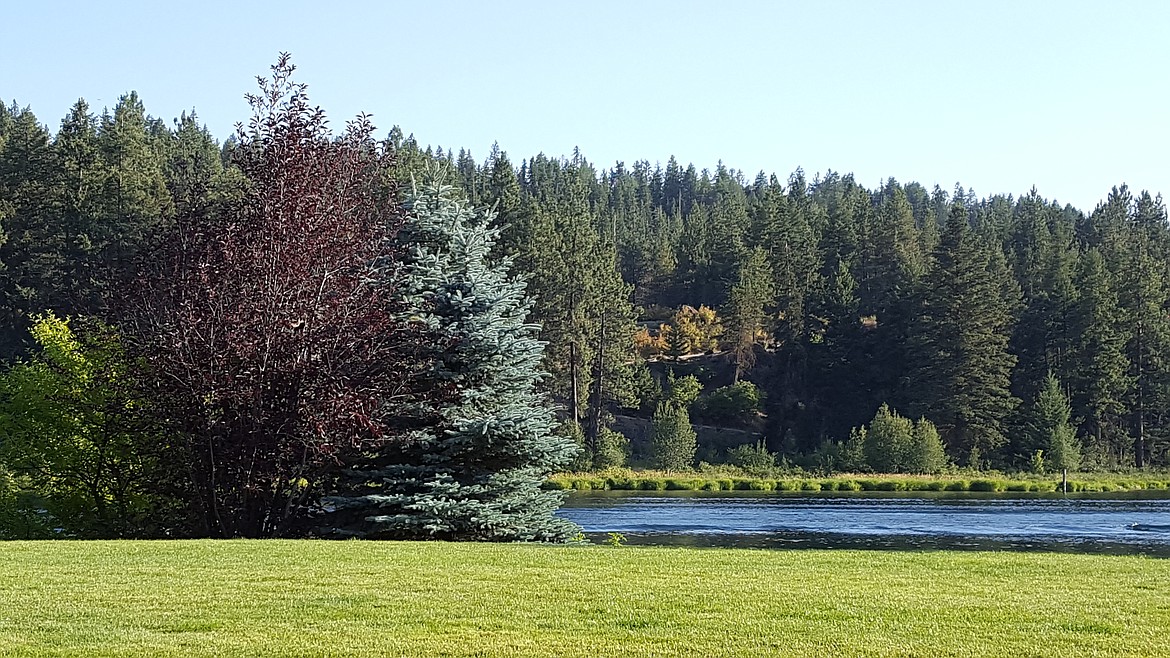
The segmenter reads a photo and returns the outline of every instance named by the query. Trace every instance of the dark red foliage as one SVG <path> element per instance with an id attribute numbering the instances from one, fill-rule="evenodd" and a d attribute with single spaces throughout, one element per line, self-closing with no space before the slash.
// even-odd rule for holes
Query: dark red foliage
<path id="1" fill-rule="evenodd" d="M 255 114 L 247 126 L 239 126 L 234 162 L 248 179 L 239 200 L 199 205 L 178 220 L 175 232 L 148 272 L 129 324 L 160 383 L 168 414 L 186 439 L 196 508 L 208 535 L 258 537 L 283 535 L 314 491 L 323 467 L 387 441 L 393 429 L 388 414 L 397 397 L 412 396 L 413 374 L 426 366 L 413 357 L 425 337 L 416 326 L 394 320 L 390 289 L 379 281 L 395 259 L 387 254 L 387 241 L 402 221 L 396 190 L 388 176 L 393 158 L 372 137 L 373 128 L 365 115 L 349 123 L 341 137 L 333 138 L 321 109 L 309 107 L 304 85 L 290 81 L 294 68 L 283 54 L 269 79 L 260 78 L 260 94 L 247 96 Z"/>

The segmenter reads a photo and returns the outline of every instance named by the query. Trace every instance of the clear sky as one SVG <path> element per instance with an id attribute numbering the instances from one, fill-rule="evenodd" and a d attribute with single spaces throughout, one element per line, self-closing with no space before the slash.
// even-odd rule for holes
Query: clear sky
<path id="1" fill-rule="evenodd" d="M 314 102 L 324 107 L 336 125 L 363 110 L 384 130 L 397 124 L 426 144 L 468 148 L 481 161 L 496 140 L 514 161 L 541 152 L 558 157 L 577 147 L 599 167 L 644 159 L 664 163 L 670 156 L 712 169 L 718 160 L 745 173 L 850 172 L 871 188 L 888 176 L 951 189 L 957 181 L 981 195 L 1027 192 L 1034 184 L 1043 195 L 1090 210 L 1116 184 L 1170 194 L 1170 1 L 831 1 L 554 1 L 220 2 L 63 2 L 43 0 L 6 6 L 0 26 L 0 99 L 27 105 L 53 129 L 79 96 L 100 110 L 131 89 L 139 92 L 151 114 L 169 119 L 192 107 L 221 140 L 249 111 L 242 97 L 282 51 L 290 51 Z"/>

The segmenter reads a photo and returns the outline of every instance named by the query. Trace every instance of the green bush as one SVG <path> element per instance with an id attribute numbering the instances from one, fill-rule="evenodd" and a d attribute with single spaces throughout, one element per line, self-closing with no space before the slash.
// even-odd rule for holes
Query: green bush
<path id="1" fill-rule="evenodd" d="M 686 409 L 670 402 L 659 403 L 652 419 L 652 438 L 651 443 L 652 459 L 656 467 L 669 471 L 689 470 L 693 465 L 697 448 L 697 436 L 692 426 Z"/>
<path id="2" fill-rule="evenodd" d="M 946 467 L 947 459 L 944 446 L 939 433 L 934 424 L 924 418 L 920 418 L 914 425 L 911 439 L 907 448 L 905 469 L 909 472 L 922 474 L 933 473 L 938 473 Z"/>
<path id="3" fill-rule="evenodd" d="M 880 473 L 894 473 L 903 472 L 906 468 L 911 447 L 914 440 L 914 427 L 912 421 L 899 415 L 884 403 L 876 413 L 866 431 L 865 448 L 866 461 L 873 470 Z"/>
<path id="4" fill-rule="evenodd" d="M 731 385 L 716 389 L 696 404 L 696 412 L 701 414 L 703 418 L 716 421 L 741 421 L 747 418 L 753 418 L 761 410 L 764 397 L 755 384 L 745 381 L 741 381 Z"/>
<path id="5" fill-rule="evenodd" d="M 752 444 L 744 444 L 727 449 L 727 462 L 749 472 L 760 473 L 766 472 L 776 465 L 775 454 L 767 450 L 762 440 Z"/>
<path id="6" fill-rule="evenodd" d="M 620 433 L 603 427 L 598 433 L 596 450 L 593 455 L 593 469 L 602 470 L 621 467 L 625 465 L 629 455 L 630 447 L 629 439 Z"/>

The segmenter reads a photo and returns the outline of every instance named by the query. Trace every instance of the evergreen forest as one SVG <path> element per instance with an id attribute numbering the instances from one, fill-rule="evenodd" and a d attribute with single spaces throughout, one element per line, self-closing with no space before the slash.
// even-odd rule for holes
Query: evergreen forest
<path id="1" fill-rule="evenodd" d="M 540 486 L 552 472 L 634 465 L 680 471 L 705 463 L 779 464 L 819 471 L 935 472 L 948 468 L 1135 470 L 1170 465 L 1170 225 L 1162 196 L 1119 184 L 1092 210 L 1062 205 L 1033 190 L 987 196 L 889 179 L 869 187 L 838 171 L 746 174 L 720 162 L 711 167 L 658 159 L 599 166 L 577 151 L 567 157 L 430 147 L 397 127 L 381 132 L 361 115 L 334 133 L 284 55 L 248 99 L 254 114 L 232 135 L 212 135 L 192 112 L 170 122 L 152 116 L 134 92 L 101 111 L 79 100 L 55 128 L 15 101 L 0 110 L 0 536 L 238 536 L 406 537 L 559 541 L 577 530 L 552 516 L 562 494 Z"/>

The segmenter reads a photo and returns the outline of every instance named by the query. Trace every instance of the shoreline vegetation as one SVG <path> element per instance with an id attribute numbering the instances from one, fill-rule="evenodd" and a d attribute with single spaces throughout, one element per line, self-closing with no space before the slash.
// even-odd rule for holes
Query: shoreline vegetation
<path id="1" fill-rule="evenodd" d="M 208 655 L 595 656 L 602 655 L 659 656 L 910 656 L 1039 655 L 1170 656 L 1170 613 L 1163 596 L 1170 588 L 1170 561 L 1139 556 L 935 551 L 780 550 L 346 541 L 165 541 L 7 542 L 0 545 L 0 655 Z"/>
<path id="2" fill-rule="evenodd" d="M 627 469 L 612 469 L 596 472 L 554 474 L 545 481 L 545 489 L 577 491 L 765 491 L 788 492 L 981 492 L 991 493 L 1060 492 L 1063 484 L 1061 475 L 1007 474 L 995 472 L 980 472 L 927 475 L 846 473 L 826 477 L 788 474 L 755 474 L 739 469 L 718 467 L 694 472 L 675 472 Z M 1074 493 L 1170 490 L 1170 470 L 1127 473 L 1068 473 L 1067 492 Z"/>

